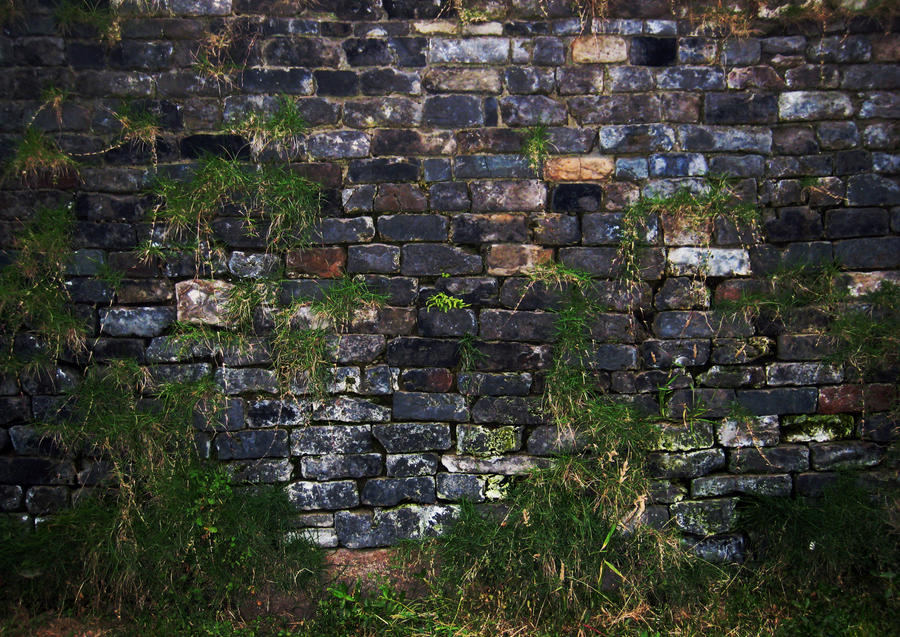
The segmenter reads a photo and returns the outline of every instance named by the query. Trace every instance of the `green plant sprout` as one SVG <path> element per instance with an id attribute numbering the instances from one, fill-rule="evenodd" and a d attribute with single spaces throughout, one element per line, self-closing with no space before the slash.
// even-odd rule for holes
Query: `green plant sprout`
<path id="1" fill-rule="evenodd" d="M 470 307 L 470 304 L 465 302 L 463 299 L 447 294 L 442 291 L 429 297 L 426 303 L 426 309 L 434 309 L 445 313 L 455 309 L 462 309 Z"/>
<path id="2" fill-rule="evenodd" d="M 548 129 L 545 125 L 536 125 L 528 129 L 523 142 L 521 152 L 527 159 L 531 167 L 534 171 L 539 173 L 546 159 L 549 155 L 549 150 L 551 146 Z"/>
<path id="3" fill-rule="evenodd" d="M 146 109 L 137 109 L 130 101 L 123 101 L 113 113 L 113 115 L 121 127 L 114 147 L 120 146 L 131 143 L 138 144 L 150 149 L 154 166 L 157 162 L 156 143 L 161 131 L 159 120 L 158 116 Z"/>
<path id="4" fill-rule="evenodd" d="M 458 368 L 460 372 L 467 372 L 476 369 L 479 363 L 487 358 L 487 355 L 478 348 L 478 340 L 474 334 L 467 332 L 458 340 L 459 356 Z"/>

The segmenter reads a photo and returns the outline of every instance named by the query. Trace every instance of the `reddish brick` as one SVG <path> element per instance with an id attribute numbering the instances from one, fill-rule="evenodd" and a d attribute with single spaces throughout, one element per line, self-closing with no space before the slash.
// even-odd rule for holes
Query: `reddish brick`
<path id="1" fill-rule="evenodd" d="M 340 277 L 346 264 L 346 252 L 344 248 L 336 247 L 324 247 L 322 248 L 312 248 L 296 251 L 289 251 L 286 256 L 286 267 L 288 276 L 305 275 L 312 275 L 327 278 Z"/>
<path id="2" fill-rule="evenodd" d="M 852 385 L 841 385 L 821 388 L 819 392 L 818 407 L 818 412 L 830 414 L 834 413 L 868 411 L 873 412 L 890 410 L 895 397 L 895 386 L 890 384 L 872 384 L 866 385 L 854 384 Z"/>

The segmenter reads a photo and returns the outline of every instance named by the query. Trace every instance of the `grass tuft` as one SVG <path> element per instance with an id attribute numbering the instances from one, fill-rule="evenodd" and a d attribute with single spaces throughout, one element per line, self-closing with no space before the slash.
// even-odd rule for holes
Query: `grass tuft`
<path id="1" fill-rule="evenodd" d="M 28 127 L 16 147 L 13 156 L 7 165 L 6 172 L 7 177 L 17 177 L 27 186 L 38 186 L 45 183 L 49 183 L 54 186 L 58 184 L 63 180 L 77 176 L 78 164 L 72 157 L 60 149 L 56 141 L 45 133 L 32 127 Z"/>
<path id="2" fill-rule="evenodd" d="M 98 37 L 109 44 L 114 44 L 121 39 L 121 28 L 120 19 L 110 2 L 102 0 L 62 0 L 57 7 L 55 13 L 57 24 L 60 33 L 66 36 L 74 34 L 79 27 L 86 27 L 95 31 Z"/>
<path id="3" fill-rule="evenodd" d="M 71 255 L 70 239 L 73 220 L 72 209 L 70 205 L 56 208 L 43 208 L 38 210 L 35 219 L 26 224 L 16 240 L 17 255 L 14 262 L 0 271 L 0 320 L 6 344 L 2 365 L 6 369 L 16 369 L 27 363 L 39 367 L 46 363 L 54 363 L 63 351 L 78 352 L 84 347 L 86 328 L 84 322 L 75 315 L 65 284 L 64 268 Z M 19 360 L 12 352 L 17 334 L 28 334 L 36 337 L 38 344 L 37 356 L 28 361 Z"/>
<path id="4" fill-rule="evenodd" d="M 278 146 L 282 156 L 294 148 L 298 136 L 302 134 L 308 129 L 308 125 L 300 110 L 297 100 L 285 95 L 280 95 L 277 99 L 275 109 L 270 113 L 249 112 L 242 119 L 225 124 L 225 130 L 230 133 L 242 136 L 250 140 L 250 148 L 253 155 L 258 156 L 267 148 L 273 144 Z"/>
<path id="5" fill-rule="evenodd" d="M 160 174 L 150 190 L 160 201 L 153 212 L 153 222 L 159 227 L 165 240 L 182 241 L 186 239 L 198 246 L 207 243 L 212 235 L 211 222 L 224 206 L 232 205 L 241 210 L 248 233 L 264 237 L 268 249 L 273 251 L 293 247 L 301 247 L 307 244 L 319 215 L 321 194 L 319 185 L 293 172 L 289 166 L 267 164 L 249 165 L 232 158 L 205 155 L 200 161 L 191 179 L 185 182 Z"/>
<path id="6" fill-rule="evenodd" d="M 549 156 L 550 145 L 548 129 L 545 125 L 538 125 L 529 128 L 523 141 L 521 152 L 527 159 L 530 165 L 534 171 L 539 173 L 544 163 L 545 159 Z"/>

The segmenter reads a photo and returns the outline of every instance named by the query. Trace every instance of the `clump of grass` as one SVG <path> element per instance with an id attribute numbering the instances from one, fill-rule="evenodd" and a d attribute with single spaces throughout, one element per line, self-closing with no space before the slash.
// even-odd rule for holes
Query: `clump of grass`
<path id="1" fill-rule="evenodd" d="M 255 235 L 264 237 L 268 249 L 274 250 L 305 245 L 318 218 L 320 206 L 320 187 L 315 183 L 293 172 L 289 166 L 269 164 L 249 165 L 235 159 L 206 155 L 200 161 L 192 177 L 185 182 L 163 175 L 158 176 L 151 190 L 157 197 L 159 202 L 153 212 L 153 223 L 161 228 L 165 240 L 184 241 L 186 237 L 196 246 L 206 244 L 212 234 L 211 222 L 224 206 L 233 205 L 241 210 L 247 231 Z"/>
<path id="2" fill-rule="evenodd" d="M 545 125 L 538 125 L 529 128 L 523 140 L 521 152 L 527 159 L 532 169 L 538 173 L 541 169 L 545 160 L 549 155 L 550 145 L 548 129 Z"/>
<path id="3" fill-rule="evenodd" d="M 673 224 L 683 230 L 700 234 L 708 239 L 713 221 L 723 219 L 746 228 L 755 236 L 758 231 L 760 210 L 752 204 L 738 200 L 737 195 L 727 178 L 709 176 L 702 189 L 696 192 L 688 188 L 680 188 L 670 195 L 655 195 L 643 197 L 626 208 L 622 222 L 622 236 L 618 256 L 623 271 L 620 278 L 635 285 L 641 278 L 640 247 L 646 243 L 646 238 L 654 219 L 671 219 Z"/>
<path id="4" fill-rule="evenodd" d="M 321 327 L 297 324 L 298 311 L 303 307 L 308 307 L 307 303 L 297 301 L 274 315 L 274 327 L 271 339 L 273 366 L 282 392 L 292 394 L 299 389 L 318 398 L 325 397 L 332 377 L 331 364 L 328 355 L 327 331 Z"/>
<path id="5" fill-rule="evenodd" d="M 6 166 L 6 176 L 20 178 L 25 185 L 39 185 L 45 183 L 49 183 L 55 186 L 62 180 L 77 176 L 78 164 L 70 155 L 61 150 L 57 142 L 45 133 L 30 126 L 25 131 L 22 138 L 17 144 L 12 158 Z"/>
<path id="6" fill-rule="evenodd" d="M 64 35 L 71 35 L 77 27 L 85 27 L 92 28 L 100 38 L 110 44 L 118 42 L 121 38 L 121 29 L 120 18 L 111 3 L 100 0 L 62 0 L 56 9 L 55 14 L 59 31 Z"/>
<path id="7" fill-rule="evenodd" d="M 704 2 L 695 11 L 694 4 L 689 5 L 686 10 L 688 19 L 698 33 L 712 32 L 723 37 L 748 38 L 756 32 L 753 26 L 756 12 L 727 3 L 722 0 L 715 0 L 715 2 Z"/>
<path id="8" fill-rule="evenodd" d="M 827 264 L 819 266 L 803 265 L 779 270 L 762 282 L 759 290 L 745 292 L 736 300 L 718 302 L 717 308 L 729 315 L 742 317 L 747 320 L 765 320 L 787 324 L 811 312 L 820 313 L 824 318 L 825 327 L 822 331 L 832 344 L 832 350 L 826 361 L 850 366 L 864 376 L 890 367 L 898 362 L 900 347 L 900 286 L 886 280 L 877 288 L 860 296 L 852 296 L 846 282 L 845 276 L 837 264 Z"/>
<path id="9" fill-rule="evenodd" d="M 71 254 L 70 244 L 73 219 L 71 204 L 63 207 L 39 209 L 34 220 L 26 224 L 16 241 L 17 255 L 14 262 L 0 271 L 0 320 L 6 340 L 7 352 L 4 356 L 3 366 L 14 369 L 24 363 L 12 354 L 16 334 L 25 333 L 34 335 L 40 344 L 42 355 L 26 363 L 38 366 L 54 362 L 64 350 L 78 351 L 84 347 L 86 330 L 84 323 L 74 313 L 65 284 L 64 267 Z"/>
<path id="10" fill-rule="evenodd" d="M 277 99 L 275 109 L 270 113 L 249 112 L 242 119 L 226 124 L 225 130 L 230 133 L 240 135 L 250 140 L 250 148 L 253 155 L 257 156 L 270 145 L 276 144 L 283 150 L 292 147 L 297 137 L 307 130 L 308 124 L 300 111 L 298 101 L 286 95 L 280 95 Z"/>
<path id="11" fill-rule="evenodd" d="M 274 307 L 276 300 L 276 287 L 272 281 L 239 281 L 234 283 L 232 288 L 228 291 L 224 309 L 223 319 L 231 329 L 245 332 L 253 328 L 253 315 L 258 307 Z"/>
<path id="12" fill-rule="evenodd" d="M 152 154 L 153 164 L 157 164 L 156 145 L 157 139 L 161 133 L 161 129 L 158 116 L 146 109 L 138 109 L 130 102 L 124 100 L 112 114 L 120 125 L 120 129 L 116 145 L 120 146 L 126 144 L 137 144 L 150 149 Z"/>
<path id="13" fill-rule="evenodd" d="M 227 329 L 217 329 L 212 326 L 181 322 L 175 322 L 169 332 L 174 350 L 179 357 L 194 356 L 198 351 L 204 355 L 213 356 L 228 351 L 242 353 L 248 350 L 247 339 L 244 333 Z"/>
<path id="14" fill-rule="evenodd" d="M 201 40 L 199 48 L 195 54 L 193 68 L 199 74 L 214 81 L 221 89 L 222 85 L 235 86 L 235 76 L 245 67 L 245 62 L 235 58 L 236 48 L 240 39 L 234 22 L 226 22 L 221 28 L 211 31 Z M 246 48 L 247 55 L 253 43 L 252 38 Z"/>
<path id="15" fill-rule="evenodd" d="M 372 291 L 362 277 L 346 274 L 324 289 L 320 299 L 312 301 L 310 307 L 313 313 L 330 321 L 338 331 L 347 329 L 355 314 L 362 309 L 382 306 L 386 302 L 387 296 Z"/>
<path id="16" fill-rule="evenodd" d="M 459 339 L 458 344 L 459 357 L 458 370 L 461 372 L 466 372 L 474 370 L 480 362 L 486 359 L 487 355 L 478 348 L 478 338 L 472 333 L 468 332 Z"/>
<path id="17" fill-rule="evenodd" d="M 440 292 L 429 297 L 426 303 L 426 309 L 435 309 L 441 312 L 448 312 L 455 309 L 462 309 L 470 307 L 470 304 L 465 302 L 460 298 Z"/>
<path id="18" fill-rule="evenodd" d="M 63 104 L 69 98 L 70 94 L 67 89 L 52 86 L 43 90 L 41 94 L 41 105 L 38 110 L 33 116 L 31 121 L 33 122 L 39 111 L 45 108 L 51 110 L 54 114 L 58 124 L 62 125 L 62 116 Z"/>
<path id="19" fill-rule="evenodd" d="M 310 577 L 318 562 L 313 550 L 302 541 L 287 541 L 291 508 L 283 492 L 276 489 L 241 490 L 231 485 L 225 468 L 202 462 L 195 453 L 191 423 L 199 405 L 212 410 L 222 394 L 212 379 L 162 385 L 151 402 L 142 397 L 149 381 L 145 370 L 130 360 L 89 367 L 82 383 L 72 391 L 62 412 L 47 426 L 72 454 L 86 448 L 107 468 L 106 482 L 74 507 L 50 518 L 32 533 L 22 534 L 4 527 L 5 541 L 0 549 L 0 564 L 23 598 L 40 607 L 77 610 L 85 608 L 131 618 L 151 611 L 185 627 L 198 615 L 220 616 L 259 587 L 274 585 L 285 588 Z"/>

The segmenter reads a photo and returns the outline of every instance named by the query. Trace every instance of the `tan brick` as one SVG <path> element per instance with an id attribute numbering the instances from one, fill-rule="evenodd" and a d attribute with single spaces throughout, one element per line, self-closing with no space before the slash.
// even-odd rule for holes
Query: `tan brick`
<path id="1" fill-rule="evenodd" d="M 553 250 L 535 245 L 505 244 L 496 244 L 489 247 L 486 260 L 488 275 L 509 276 L 526 273 L 532 270 L 536 264 L 552 261 L 553 255 Z"/>
<path id="2" fill-rule="evenodd" d="M 431 91 L 452 92 L 482 92 L 499 93 L 501 89 L 500 70 L 488 68 L 453 68 L 437 67 L 429 70 L 424 81 L 425 86 Z"/>
<path id="3" fill-rule="evenodd" d="M 548 159 L 545 164 L 545 178 L 551 181 L 588 181 L 608 178 L 614 172 L 614 163 L 612 158 L 604 156 L 590 156 L 586 157 L 560 157 Z"/>
<path id="4" fill-rule="evenodd" d="M 183 322 L 213 325 L 222 325 L 225 308 L 229 293 L 233 286 L 229 283 L 217 280 L 188 280 L 176 283 L 175 288 L 177 300 L 176 304 L 178 321 Z"/>
<path id="5" fill-rule="evenodd" d="M 627 56 L 626 43 L 624 38 L 616 36 L 599 35 L 583 36 L 575 38 L 572 44 L 572 55 L 574 63 L 601 63 L 618 62 L 626 60 Z"/>
<path id="6" fill-rule="evenodd" d="M 286 256 L 286 267 L 288 276 L 305 275 L 312 275 L 327 278 L 335 278 L 340 276 L 346 264 L 346 253 L 344 249 L 339 247 L 326 247 L 322 248 L 312 248 L 296 251 L 289 251 Z"/>

